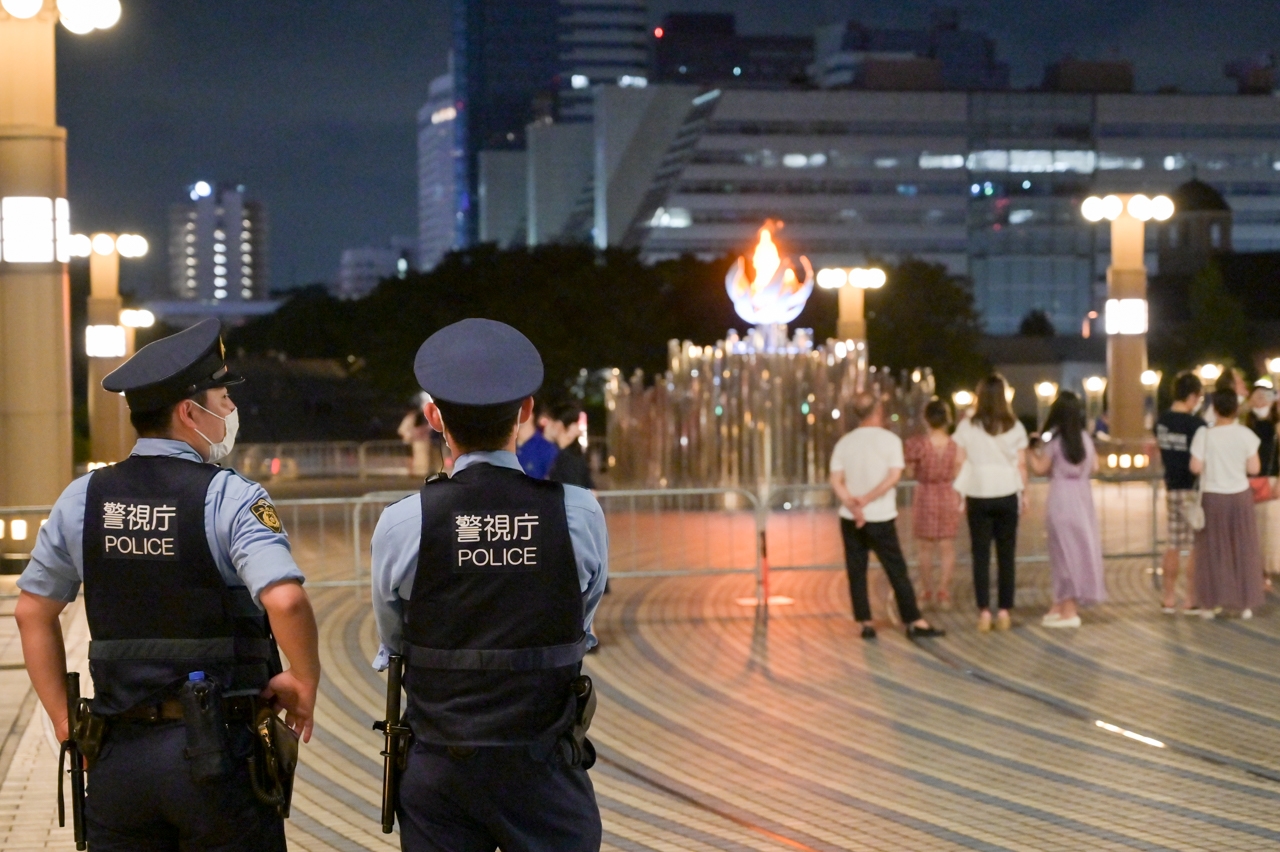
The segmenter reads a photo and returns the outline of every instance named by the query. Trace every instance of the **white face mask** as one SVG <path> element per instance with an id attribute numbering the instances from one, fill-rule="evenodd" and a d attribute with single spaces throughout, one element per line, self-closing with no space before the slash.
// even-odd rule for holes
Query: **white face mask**
<path id="1" fill-rule="evenodd" d="M 208 459 L 209 463 L 215 463 L 227 457 L 233 450 L 238 430 L 238 409 L 234 409 L 224 418 L 193 402 L 193 404 L 210 415 L 223 421 L 226 427 L 224 437 L 220 442 L 215 442 L 198 430 L 195 431 L 209 443 Z"/>
<path id="2" fill-rule="evenodd" d="M 1264 407 L 1254 407 L 1252 410 L 1255 416 L 1260 419 L 1265 419 L 1269 417 L 1271 412 L 1271 406 L 1266 406 Z"/>

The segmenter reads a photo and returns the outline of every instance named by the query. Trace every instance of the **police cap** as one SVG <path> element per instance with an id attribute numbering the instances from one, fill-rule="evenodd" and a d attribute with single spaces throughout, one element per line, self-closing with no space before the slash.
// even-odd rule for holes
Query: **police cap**
<path id="1" fill-rule="evenodd" d="M 241 383 L 245 379 L 229 370 L 225 362 L 225 347 L 220 336 L 220 322 L 210 318 L 180 332 L 153 342 L 144 347 L 102 381 L 102 386 L 106 391 L 124 393 L 131 411 L 138 412 L 154 411 L 187 399 L 204 390 Z"/>
<path id="2" fill-rule="evenodd" d="M 543 383 L 544 372 L 542 360 L 536 348 L 526 336 L 512 326 L 493 320 L 472 318 L 449 325 L 429 337 L 418 350 L 414 365 L 415 375 L 420 385 L 434 400 L 455 406 L 486 407 L 519 402 L 537 392 Z"/>

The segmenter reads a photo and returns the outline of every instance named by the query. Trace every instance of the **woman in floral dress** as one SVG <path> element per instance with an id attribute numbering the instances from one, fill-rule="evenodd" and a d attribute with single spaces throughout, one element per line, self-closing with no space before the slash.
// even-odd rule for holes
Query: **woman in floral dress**
<path id="1" fill-rule="evenodd" d="M 922 591 L 920 602 L 922 606 L 930 606 L 935 600 L 940 608 L 949 610 L 952 600 L 950 592 L 955 563 L 955 539 L 957 534 L 962 499 L 953 488 L 953 482 L 964 459 L 964 451 L 950 437 L 951 413 L 946 403 L 934 398 L 926 405 L 924 416 L 929 428 L 928 434 L 909 440 L 904 451 L 910 474 L 916 481 L 913 499 L 913 530 L 916 540 Z M 936 589 L 933 582 L 933 566 L 935 559 L 940 563 L 940 581 Z"/>

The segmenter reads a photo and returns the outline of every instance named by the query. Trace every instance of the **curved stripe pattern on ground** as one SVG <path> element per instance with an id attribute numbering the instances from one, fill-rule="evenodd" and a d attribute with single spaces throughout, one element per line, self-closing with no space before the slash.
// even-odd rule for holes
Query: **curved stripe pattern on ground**
<path id="1" fill-rule="evenodd" d="M 774 575 L 774 592 L 795 598 L 795 605 L 774 608 L 767 622 L 734 601 L 753 592 L 749 576 L 618 580 L 600 611 L 596 627 L 604 646 L 586 665 L 601 693 L 592 736 L 601 758 L 592 773 L 603 815 L 607 850 L 1152 850 L 1280 848 L 1280 761 L 1280 673 L 1271 661 L 1280 649 L 1280 624 L 1267 614 L 1244 623 L 1161 616 L 1150 588 L 1149 563 L 1130 559 L 1107 564 L 1112 602 L 1089 612 L 1079 632 L 1040 628 L 1035 608 L 1047 594 L 1047 572 L 1041 565 L 1021 569 L 1018 623 L 1010 633 L 977 634 L 971 607 L 936 615 L 952 632 L 944 639 L 911 644 L 886 622 L 876 643 L 861 642 L 849 614 L 847 585 L 841 572 L 806 571 Z M 376 644 L 367 596 L 345 588 L 317 592 L 325 673 L 316 736 L 304 752 L 289 835 L 295 850 L 396 849 L 398 837 L 382 835 L 379 827 L 380 737 L 368 729 L 383 708 L 382 678 L 367 668 Z M 1150 741 L 1129 739 L 1114 730 L 1134 731 Z"/>

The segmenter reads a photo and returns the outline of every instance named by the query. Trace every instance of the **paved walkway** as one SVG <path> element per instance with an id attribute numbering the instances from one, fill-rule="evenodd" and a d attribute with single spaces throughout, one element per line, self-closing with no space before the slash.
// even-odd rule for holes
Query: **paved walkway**
<path id="1" fill-rule="evenodd" d="M 602 697 L 592 734 L 601 758 L 592 774 L 603 813 L 607 850 L 1243 850 L 1280 848 L 1280 700 L 1280 616 L 1268 609 L 1250 622 L 1163 617 L 1154 604 L 1145 560 L 1108 563 L 1112 602 L 1088 614 L 1080 631 L 1050 631 L 1037 626 L 1048 583 L 1043 565 L 1021 568 L 1018 623 L 1010 633 L 978 635 L 968 608 L 936 616 L 953 632 L 944 639 L 912 645 L 886 624 L 873 644 L 857 638 L 842 573 L 817 571 L 776 573 L 773 591 L 796 599 L 763 621 L 734 600 L 753 591 L 749 576 L 619 580 L 601 610 L 597 627 L 605 647 L 587 663 Z M 326 674 L 315 739 L 305 750 L 289 833 L 293 849 L 346 850 L 397 848 L 378 826 L 380 739 L 368 726 L 381 711 L 383 681 L 366 666 L 376 644 L 367 599 L 349 588 L 317 591 Z M 52 824 L 53 758 L 30 704 L 0 795 L 0 849 L 71 848 Z"/>

